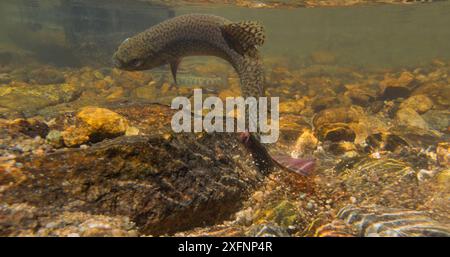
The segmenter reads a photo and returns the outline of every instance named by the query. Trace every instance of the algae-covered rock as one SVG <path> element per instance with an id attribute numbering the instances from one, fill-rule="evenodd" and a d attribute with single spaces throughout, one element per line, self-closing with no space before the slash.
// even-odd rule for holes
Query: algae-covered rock
<path id="1" fill-rule="evenodd" d="M 288 237 L 290 236 L 286 229 L 286 228 L 283 227 L 272 223 L 269 223 L 265 224 L 257 224 L 250 227 L 246 233 L 246 236 L 255 237 Z"/>
<path id="2" fill-rule="evenodd" d="M 12 86 L 0 87 L 0 106 L 13 110 L 19 111 L 28 114 L 32 114 L 36 112 L 40 109 L 49 106 L 71 101 L 75 99 L 79 96 L 79 88 L 71 84 L 59 84 L 53 85 L 28 86 Z"/>
<path id="3" fill-rule="evenodd" d="M 397 111 L 396 116 L 396 120 L 399 125 L 409 126 L 427 130 L 429 127 L 425 120 L 417 113 L 414 109 L 406 107 L 407 108 L 402 108 Z"/>
<path id="4" fill-rule="evenodd" d="M 422 117 L 432 129 L 434 129 L 438 131 L 449 133 L 450 131 L 450 110 L 431 110 L 422 115 Z"/>
<path id="5" fill-rule="evenodd" d="M 57 148 L 62 147 L 64 143 L 63 139 L 62 134 L 60 131 L 56 130 L 50 130 L 46 137 L 46 141 L 50 144 Z"/>
<path id="6" fill-rule="evenodd" d="M 159 96 L 159 92 L 157 89 L 155 84 L 150 84 L 148 85 L 147 85 L 135 88 L 131 93 L 131 95 L 139 99 L 143 99 L 153 101 L 157 100 Z"/>
<path id="7" fill-rule="evenodd" d="M 71 212 L 85 212 L 92 215 L 123 216 L 134 222 L 141 233 L 158 235 L 180 231 L 202 225 L 214 224 L 228 218 L 240 208 L 242 203 L 256 186 L 261 176 L 254 165 L 251 157 L 240 143 L 237 135 L 221 133 L 215 134 L 194 134 L 182 133 L 166 137 L 162 135 L 142 136 L 124 136 L 99 143 L 87 148 L 82 148 L 59 150 L 54 153 L 38 157 L 18 159 L 22 164 L 20 183 L 11 173 L 0 173 L 0 185 L 8 185 L 0 194 L 0 202 L 7 204 L 27 204 L 45 212 L 50 217 L 57 218 L 63 210 Z M 13 224 L 9 231 L 15 231 L 17 224 Z"/>
<path id="8" fill-rule="evenodd" d="M 60 84 L 65 82 L 65 78 L 63 73 L 53 68 L 47 67 L 43 67 L 45 68 L 41 68 L 31 71 L 28 75 L 28 82 L 31 84 L 45 85 L 52 84 Z"/>
<path id="9" fill-rule="evenodd" d="M 261 223 L 272 222 L 277 224 L 282 227 L 286 228 L 295 224 L 299 217 L 297 213 L 297 209 L 295 208 L 294 204 L 287 200 L 285 200 L 280 202 L 276 205 L 271 208 L 264 210 L 257 214 L 256 213 L 257 219 L 255 217 L 256 223 Z"/>

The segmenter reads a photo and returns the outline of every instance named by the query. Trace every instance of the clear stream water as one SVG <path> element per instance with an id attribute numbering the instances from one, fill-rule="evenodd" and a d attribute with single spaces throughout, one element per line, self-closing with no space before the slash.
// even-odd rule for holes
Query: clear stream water
<path id="1" fill-rule="evenodd" d="M 167 18 L 187 13 L 207 13 L 220 15 L 235 21 L 244 20 L 257 20 L 263 23 L 266 28 L 268 39 L 263 49 L 265 55 L 288 56 L 301 62 L 314 51 L 330 51 L 337 55 L 340 64 L 368 67 L 412 67 L 429 62 L 436 57 L 445 60 L 450 59 L 450 2 L 438 2 L 430 4 L 362 6 L 354 7 L 278 9 L 252 9 L 227 6 L 209 5 L 168 7 L 137 1 L 101 0 L 97 1 L 77 0 L 1 0 L 0 5 L 0 48 L 16 48 L 34 53 L 45 62 L 55 63 L 59 65 L 84 65 L 88 58 L 90 64 L 97 62 L 107 66 L 108 58 L 120 42 L 127 37 L 143 30 Z"/>
<path id="2" fill-rule="evenodd" d="M 450 1 L 425 4 L 382 5 L 330 8 L 252 9 L 221 5 L 164 6 L 136 0 L 0 0 L 0 173 L 13 174 L 20 190 L 6 193 L 25 203 L 26 217 L 47 212 L 47 203 L 66 201 L 63 218 L 59 208 L 50 213 L 52 225 L 25 219 L 26 233 L 17 228 L 17 209 L 11 210 L 12 220 L 1 217 L 8 231 L 0 233 L 54 235 L 52 231 L 77 229 L 72 210 L 95 208 L 95 213 L 123 214 L 149 233 L 163 233 L 163 226 L 173 226 L 166 231 L 181 231 L 190 226 L 203 226 L 214 215 L 225 217 L 222 211 L 236 211 L 228 207 L 257 174 L 226 160 L 235 159 L 234 142 L 209 144 L 220 137 L 203 138 L 185 155 L 178 152 L 194 140 L 181 137 L 173 142 L 181 142 L 182 148 L 159 147 L 151 142 L 164 142 L 173 136 L 160 136 L 168 126 L 169 109 L 156 105 L 142 106 L 150 102 L 170 103 L 176 96 L 189 96 L 193 87 L 205 87 L 222 98 L 240 95 L 239 80 L 230 67 L 209 59 L 186 64 L 184 58 L 177 78 L 180 87 L 173 87 L 169 69 L 162 67 L 160 71 L 126 72 L 110 68 L 112 54 L 123 40 L 168 18 L 187 13 L 206 13 L 219 15 L 234 21 L 258 20 L 266 27 L 267 39 L 262 49 L 266 72 L 266 95 L 280 97 L 280 139 L 272 149 L 295 156 L 317 159 L 314 175 L 304 179 L 282 171 L 268 177 L 258 193 L 246 202 L 228 231 L 245 231 L 244 227 L 274 222 L 287 228 L 295 236 L 316 235 L 315 229 L 335 219 L 339 208 L 350 205 L 380 205 L 373 210 L 381 215 L 367 220 L 368 225 L 395 233 L 408 230 L 410 235 L 433 235 L 434 231 L 449 233 L 449 210 L 450 62 Z M 149 151 L 138 140 L 121 147 L 123 138 L 94 149 L 96 142 L 122 135 L 153 136 L 160 141 L 148 141 Z M 0 200 L 6 190 L 16 190 L 8 176 L 0 176 Z M 392 211 L 383 207 L 408 209 L 395 216 L 396 225 L 383 218 Z M 429 212 L 438 224 L 411 213 L 411 209 Z M 31 203 L 42 197 L 39 212 L 29 211 Z M 271 234 L 265 226 L 245 235 Z M 141 158 L 141 151 L 164 156 L 160 158 Z M 212 179 L 203 175 L 210 167 L 216 172 Z M 130 126 L 126 128 L 122 119 L 117 118 L 119 114 L 127 117 Z M 91 224 L 91 216 L 87 215 L 79 224 Z M 91 165 L 91 153 L 101 157 Z M 61 170 L 69 180 L 62 183 Z M 21 174 L 30 174 L 25 184 Z M 156 196 L 151 202 L 145 192 Z M 35 230 L 28 228 L 31 223 L 38 224 Z M 121 168 L 108 170 L 118 162 Z M 337 235 L 330 226 L 328 235 Z M 68 148 L 79 148 L 75 152 L 63 150 Z M 61 155 L 49 155 L 61 149 Z M 200 164 L 190 164 L 204 157 Z M 29 198 L 28 191 L 38 194 Z M 81 111 L 87 105 L 95 108 Z M 177 152 L 168 158 L 173 148 Z M 166 164 L 173 159 L 175 164 Z"/>

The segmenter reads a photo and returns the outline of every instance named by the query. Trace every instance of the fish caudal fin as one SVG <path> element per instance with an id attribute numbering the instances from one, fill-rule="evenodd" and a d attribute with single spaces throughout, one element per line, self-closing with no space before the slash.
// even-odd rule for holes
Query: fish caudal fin
<path id="1" fill-rule="evenodd" d="M 258 46 L 262 46 L 265 40 L 265 36 L 264 27 L 256 21 L 246 21 L 242 22 L 239 22 L 227 24 L 222 26 L 222 31 L 225 38 L 232 48 L 238 52 L 243 55 L 252 51 Z"/>
<path id="2" fill-rule="evenodd" d="M 315 165 L 315 161 L 310 159 L 303 159 L 295 158 L 285 155 L 278 155 L 276 156 L 272 156 L 272 159 L 278 163 L 281 167 L 295 173 L 305 176 L 312 175 L 310 174 L 314 171 Z"/>

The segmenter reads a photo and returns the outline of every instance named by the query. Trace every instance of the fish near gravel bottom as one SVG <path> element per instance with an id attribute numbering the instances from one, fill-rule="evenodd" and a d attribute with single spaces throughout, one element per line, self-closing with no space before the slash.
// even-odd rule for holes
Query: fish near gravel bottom
<path id="1" fill-rule="evenodd" d="M 148 70 L 164 65 L 169 64 L 175 83 L 179 64 L 184 57 L 193 56 L 214 56 L 225 60 L 230 63 L 239 76 L 242 94 L 244 98 L 251 97 L 259 98 L 264 96 L 264 88 L 265 80 L 264 71 L 258 49 L 265 42 L 265 35 L 263 26 L 257 22 L 253 21 L 233 22 L 218 16 L 202 14 L 187 14 L 170 19 L 160 23 L 130 38 L 126 38 L 112 57 L 115 68 L 131 71 Z M 260 168 L 264 170 L 277 166 L 302 175 L 308 175 L 314 168 L 315 164 L 314 160 L 302 160 L 284 156 L 271 156 L 256 136 L 247 132 L 242 134 L 241 140 L 254 157 Z"/>

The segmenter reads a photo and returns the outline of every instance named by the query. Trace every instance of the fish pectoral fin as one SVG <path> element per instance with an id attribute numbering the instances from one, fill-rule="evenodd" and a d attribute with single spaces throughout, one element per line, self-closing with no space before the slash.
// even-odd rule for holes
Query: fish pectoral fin
<path id="1" fill-rule="evenodd" d="M 176 77 L 178 68 L 181 61 L 181 58 L 179 58 L 174 60 L 169 63 L 170 65 L 170 67 L 173 78 L 175 85 L 177 85 L 177 81 Z"/>
<path id="2" fill-rule="evenodd" d="M 258 46 L 262 46 L 265 40 L 265 36 L 264 27 L 256 21 L 242 21 L 244 22 L 239 22 L 227 24 L 222 26 L 222 33 L 230 46 L 238 52 L 243 55 L 254 49 Z"/>

